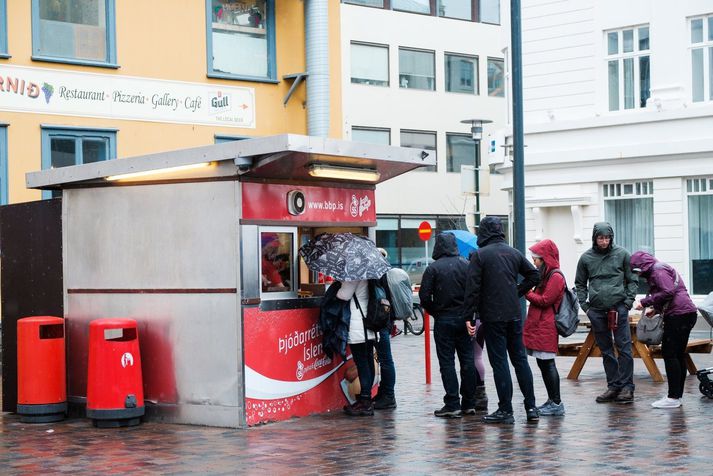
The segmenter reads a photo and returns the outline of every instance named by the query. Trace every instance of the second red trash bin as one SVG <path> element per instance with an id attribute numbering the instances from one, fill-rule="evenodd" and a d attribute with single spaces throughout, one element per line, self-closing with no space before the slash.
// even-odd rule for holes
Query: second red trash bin
<path id="1" fill-rule="evenodd" d="M 89 346 L 86 414 L 97 427 L 116 427 L 137 425 L 144 414 L 143 386 L 137 326 L 136 321 L 131 319 L 109 318 L 93 320 L 89 325 Z"/>

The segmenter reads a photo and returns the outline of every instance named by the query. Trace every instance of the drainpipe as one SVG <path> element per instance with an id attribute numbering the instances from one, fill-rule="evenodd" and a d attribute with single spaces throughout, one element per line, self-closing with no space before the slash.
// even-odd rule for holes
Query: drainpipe
<path id="1" fill-rule="evenodd" d="M 330 110 L 329 56 L 328 7 L 328 0 L 305 0 L 304 6 L 305 20 L 305 45 L 306 67 L 308 75 L 306 83 L 307 91 L 307 131 L 309 136 L 327 137 L 329 132 Z"/>

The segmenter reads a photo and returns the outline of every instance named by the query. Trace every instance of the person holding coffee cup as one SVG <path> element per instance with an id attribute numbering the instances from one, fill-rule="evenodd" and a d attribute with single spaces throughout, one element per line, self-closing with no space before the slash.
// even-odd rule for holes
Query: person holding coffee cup
<path id="1" fill-rule="evenodd" d="M 607 390 L 596 398 L 596 402 L 601 403 L 609 402 L 632 403 L 634 398 L 632 339 L 629 325 L 628 314 L 635 300 L 638 287 L 638 280 L 630 265 L 630 253 L 624 248 L 614 244 L 614 230 L 607 221 L 594 224 L 592 238 L 592 247 L 582 254 L 578 262 L 575 280 L 577 295 L 582 310 L 586 312 L 593 329 L 596 343 L 600 349 L 607 380 Z M 618 359 L 614 351 L 615 345 L 618 352 Z"/>

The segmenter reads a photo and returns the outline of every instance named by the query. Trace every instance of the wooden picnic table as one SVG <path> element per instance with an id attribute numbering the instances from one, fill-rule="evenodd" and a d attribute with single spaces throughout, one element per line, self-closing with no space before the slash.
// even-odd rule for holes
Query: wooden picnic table
<path id="1" fill-rule="evenodd" d="M 590 322 L 581 324 L 587 327 L 589 331 L 583 343 L 560 343 L 558 354 L 564 356 L 577 356 L 567 377 L 568 379 L 577 380 L 586 362 L 589 357 L 601 357 L 601 352 L 595 341 L 594 334 Z M 640 316 L 630 316 L 630 326 L 632 341 L 632 351 L 634 358 L 641 358 L 654 381 L 663 383 L 664 379 L 653 359 L 661 357 L 661 345 L 649 346 L 637 340 L 636 327 Z M 710 353 L 713 348 L 713 342 L 709 339 L 697 339 L 688 341 L 685 357 L 687 368 L 691 375 L 695 375 L 697 371 L 695 364 L 690 357 L 690 353 Z"/>

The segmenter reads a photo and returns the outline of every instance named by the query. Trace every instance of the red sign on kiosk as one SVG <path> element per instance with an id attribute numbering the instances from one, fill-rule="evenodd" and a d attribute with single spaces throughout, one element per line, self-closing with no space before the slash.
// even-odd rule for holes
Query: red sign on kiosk
<path id="1" fill-rule="evenodd" d="M 418 230 L 418 234 L 419 238 L 423 241 L 428 241 L 431 237 L 432 233 L 432 229 L 430 223 L 426 221 L 424 221 L 419 225 Z"/>

